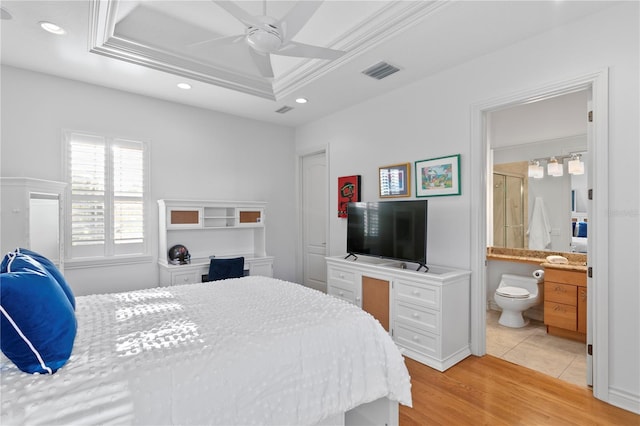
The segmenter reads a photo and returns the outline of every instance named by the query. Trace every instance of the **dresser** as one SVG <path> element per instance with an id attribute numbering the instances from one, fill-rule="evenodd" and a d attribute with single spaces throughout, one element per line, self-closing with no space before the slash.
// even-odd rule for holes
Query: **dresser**
<path id="1" fill-rule="evenodd" d="M 329 294 L 354 304 L 372 314 L 389 333 L 404 355 L 438 370 L 443 371 L 470 355 L 470 272 L 446 267 L 430 266 L 429 272 L 405 269 L 402 262 L 360 256 L 357 260 L 327 257 L 327 290 Z"/>
<path id="2" fill-rule="evenodd" d="M 579 341 L 586 342 L 587 324 L 587 277 L 586 272 L 583 268 L 552 266 L 545 264 L 544 291 L 544 321 L 548 333 L 554 335 Z"/>

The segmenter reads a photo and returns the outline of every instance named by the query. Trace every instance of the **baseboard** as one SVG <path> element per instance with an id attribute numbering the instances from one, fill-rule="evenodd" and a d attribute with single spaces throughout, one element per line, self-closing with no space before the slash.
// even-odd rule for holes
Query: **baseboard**
<path id="1" fill-rule="evenodd" d="M 609 390 L 609 399 L 607 402 L 612 405 L 637 414 L 640 414 L 640 395 L 634 395 L 628 392 L 617 389 L 611 388 Z"/>

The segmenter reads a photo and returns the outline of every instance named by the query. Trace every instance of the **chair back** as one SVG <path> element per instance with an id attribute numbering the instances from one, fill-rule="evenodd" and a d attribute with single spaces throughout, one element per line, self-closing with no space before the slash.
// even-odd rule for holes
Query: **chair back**
<path id="1" fill-rule="evenodd" d="M 239 278 L 244 276 L 244 257 L 238 257 L 236 258 L 214 258 L 210 260 L 209 272 L 208 277 L 208 281 L 213 281 L 231 278 Z"/>

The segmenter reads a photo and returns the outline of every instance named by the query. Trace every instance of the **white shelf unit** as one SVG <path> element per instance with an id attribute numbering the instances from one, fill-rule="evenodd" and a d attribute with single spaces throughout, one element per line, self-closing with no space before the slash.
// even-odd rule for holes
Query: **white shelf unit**
<path id="1" fill-rule="evenodd" d="M 358 260 L 346 259 L 342 257 L 327 257 L 328 293 L 363 308 L 363 276 L 389 282 L 389 331 L 396 344 L 403 349 L 404 355 L 440 371 L 444 371 L 470 355 L 470 271 L 430 265 L 429 272 L 421 272 L 403 268 L 406 264 L 396 261 L 360 256 Z"/>
<path id="2" fill-rule="evenodd" d="M 261 275 L 272 276 L 273 258 L 266 255 L 265 238 L 265 202 L 247 201 L 169 200 L 158 200 L 159 212 L 159 246 L 158 261 L 160 268 L 160 285 L 171 285 L 201 282 L 202 276 L 208 273 L 210 256 L 225 258 L 243 256 L 245 260 L 245 270 L 251 275 Z M 191 263 L 184 265 L 176 265 L 169 263 L 168 254 L 170 248 L 178 243 L 187 247 L 191 256 Z"/>

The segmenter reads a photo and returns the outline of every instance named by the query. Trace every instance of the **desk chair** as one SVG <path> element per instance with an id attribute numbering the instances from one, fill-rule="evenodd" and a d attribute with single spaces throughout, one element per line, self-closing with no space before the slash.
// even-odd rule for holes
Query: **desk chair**
<path id="1" fill-rule="evenodd" d="M 208 281 L 212 281 L 221 280 L 229 278 L 239 278 L 244 276 L 244 257 L 239 257 L 235 258 L 214 258 L 210 260 L 210 263 L 208 277 Z"/>

